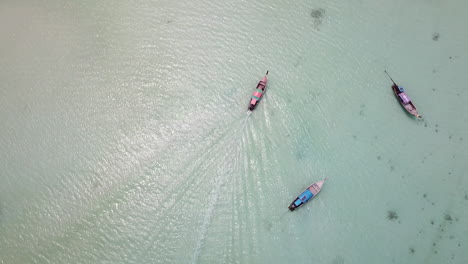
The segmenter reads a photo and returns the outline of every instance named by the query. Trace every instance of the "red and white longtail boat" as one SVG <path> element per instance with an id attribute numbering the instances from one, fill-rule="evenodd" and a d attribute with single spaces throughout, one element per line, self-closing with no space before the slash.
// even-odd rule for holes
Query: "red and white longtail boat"
<path id="1" fill-rule="evenodd" d="M 249 105 L 248 110 L 253 111 L 259 103 L 262 97 L 266 91 L 266 86 L 268 81 L 267 77 L 268 73 L 268 70 L 265 75 L 259 82 L 256 88 L 256 89 L 251 97 L 251 99 Z"/>

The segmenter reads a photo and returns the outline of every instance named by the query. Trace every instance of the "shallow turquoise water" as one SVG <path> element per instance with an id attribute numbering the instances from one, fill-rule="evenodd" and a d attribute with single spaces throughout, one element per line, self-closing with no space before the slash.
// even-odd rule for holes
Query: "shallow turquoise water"
<path id="1" fill-rule="evenodd" d="M 102 1 L 61 2 L 57 1 L 3 1 L 0 5 L 0 240 L 0 263 L 417 263 L 466 263 L 468 239 L 467 121 L 467 36 L 465 27 L 468 4 L 463 1 L 312 1 L 190 1 L 119 1 Z M 406 89 L 425 119 L 416 120 L 405 114 L 392 93 L 384 68 Z M 324 177 L 330 178 L 320 195 L 304 207 L 290 214 L 286 206 L 309 184 Z M 252 115 L 246 117 L 247 99 L 266 70 L 270 71 L 267 95 Z M 388 219 L 393 211 L 397 219 Z"/>

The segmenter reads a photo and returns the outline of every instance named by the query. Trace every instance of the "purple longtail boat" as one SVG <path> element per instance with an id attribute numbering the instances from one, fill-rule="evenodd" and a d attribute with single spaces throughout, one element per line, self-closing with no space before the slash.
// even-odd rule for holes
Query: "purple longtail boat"
<path id="1" fill-rule="evenodd" d="M 313 198 L 314 197 L 321 191 L 322 187 L 327 179 L 326 177 L 325 179 L 315 182 L 311 185 L 296 198 L 288 207 L 290 211 L 294 211 L 297 208 L 303 205 Z"/>
<path id="2" fill-rule="evenodd" d="M 251 97 L 251 99 L 249 105 L 248 110 L 253 111 L 256 107 L 260 101 L 262 97 L 266 91 L 266 86 L 268 81 L 267 77 L 268 73 L 268 70 L 265 75 L 259 82 L 256 88 L 256 89 Z"/>
<path id="3" fill-rule="evenodd" d="M 422 116 L 418 114 L 418 112 L 416 108 L 405 91 L 402 86 L 398 86 L 393 80 L 387 72 L 385 69 L 385 72 L 393 83 L 392 88 L 393 91 L 398 100 L 408 113 L 419 118 L 423 117 Z"/>

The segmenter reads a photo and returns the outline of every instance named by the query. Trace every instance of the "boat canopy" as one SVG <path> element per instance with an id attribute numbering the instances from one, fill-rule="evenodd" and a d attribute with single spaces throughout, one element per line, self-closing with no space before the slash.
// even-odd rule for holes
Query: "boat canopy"
<path id="1" fill-rule="evenodd" d="M 263 91 L 260 89 L 256 89 L 256 92 L 255 90 L 251 98 L 253 99 L 257 99 L 255 100 L 259 101 L 262 95 Z"/>
<path id="2" fill-rule="evenodd" d="M 302 202 L 300 199 L 296 199 L 296 201 L 294 203 L 295 206 L 298 206 L 303 203 Z"/>
<path id="3" fill-rule="evenodd" d="M 402 102 L 402 103 L 406 105 L 407 104 L 411 101 L 410 99 L 405 92 L 402 92 L 398 94 Z"/>
<path id="4" fill-rule="evenodd" d="M 305 202 L 309 200 L 309 199 L 313 197 L 313 196 L 312 192 L 308 189 L 304 191 L 299 197 L 303 202 Z"/>
<path id="5" fill-rule="evenodd" d="M 398 86 L 399 93 L 400 92 L 404 92 L 404 88 L 402 86 Z"/>

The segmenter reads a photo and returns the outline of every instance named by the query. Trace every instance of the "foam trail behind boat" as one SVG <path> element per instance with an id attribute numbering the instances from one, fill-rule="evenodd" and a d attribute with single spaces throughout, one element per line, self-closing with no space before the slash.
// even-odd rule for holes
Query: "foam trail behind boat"
<path id="1" fill-rule="evenodd" d="M 250 117 L 252 113 L 251 111 L 247 111 L 247 115 L 246 116 L 243 120 L 241 124 L 241 126 L 240 131 L 243 132 L 245 127 L 247 123 L 248 118 Z M 239 134 L 242 135 L 242 134 L 243 133 Z"/>
<path id="2" fill-rule="evenodd" d="M 288 211 L 287 211 L 281 215 L 279 219 L 280 220 L 286 215 L 290 212 Z"/>
<path id="3" fill-rule="evenodd" d="M 208 200 L 209 204 L 200 229 L 199 238 L 196 243 L 193 255 L 190 263 L 194 264 L 197 263 L 200 254 L 205 240 L 206 238 L 209 226 L 211 224 L 215 208 L 218 202 L 219 194 L 228 174 L 232 171 L 232 167 L 228 167 L 226 170 L 224 165 L 221 172 L 218 177 L 216 186 L 210 193 Z M 233 160 L 229 158 L 234 151 L 234 154 L 238 154 L 239 141 L 247 124 L 247 121 L 250 116 L 252 112 L 248 110 L 246 117 L 241 121 L 239 129 L 235 133 L 233 139 L 225 145 L 226 148 L 229 152 L 226 153 L 223 164 L 229 163 Z M 237 143 L 232 149 L 231 145 L 235 143 Z M 236 135 L 237 133 L 240 133 L 236 136 Z"/>
<path id="4" fill-rule="evenodd" d="M 204 218 L 200 231 L 199 239 L 197 241 L 191 262 L 193 264 L 197 263 L 198 258 L 201 252 L 204 240 L 205 240 L 209 225 L 211 224 L 215 207 L 217 203 L 219 195 L 219 192 L 224 183 L 224 177 L 221 177 L 221 179 L 219 179 L 218 183 L 215 189 L 211 191 L 208 201 L 212 201 L 209 205 Z"/>

